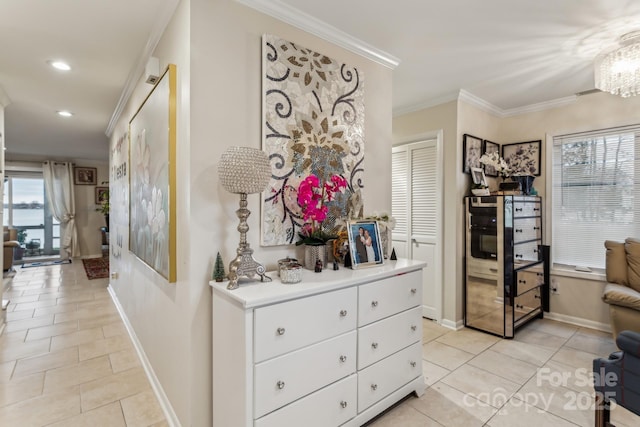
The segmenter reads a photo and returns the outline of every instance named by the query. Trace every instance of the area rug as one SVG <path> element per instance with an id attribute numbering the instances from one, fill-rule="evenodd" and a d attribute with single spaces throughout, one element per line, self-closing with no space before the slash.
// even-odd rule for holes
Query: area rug
<path id="1" fill-rule="evenodd" d="M 22 268 L 40 267 L 45 266 L 59 265 L 64 264 L 68 264 L 72 262 L 71 259 L 67 259 L 63 260 L 58 260 L 46 261 L 38 262 L 24 263 L 22 264 Z"/>
<path id="2" fill-rule="evenodd" d="M 109 278 L 109 257 L 102 257 L 98 258 L 82 259 L 83 263 L 88 279 Z"/>

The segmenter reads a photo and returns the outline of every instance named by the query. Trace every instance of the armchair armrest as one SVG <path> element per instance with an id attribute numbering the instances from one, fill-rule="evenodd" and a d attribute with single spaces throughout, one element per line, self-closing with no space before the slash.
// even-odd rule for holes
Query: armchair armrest
<path id="1" fill-rule="evenodd" d="M 6 241 L 2 242 L 5 244 L 2 246 L 7 247 L 16 247 L 20 246 L 19 242 L 18 241 L 8 240 L 10 241 Z"/>
<path id="2" fill-rule="evenodd" d="M 626 354 L 640 358 L 640 333 L 632 331 L 627 330 L 621 332 L 618 337 L 616 341 L 617 345 Z"/>

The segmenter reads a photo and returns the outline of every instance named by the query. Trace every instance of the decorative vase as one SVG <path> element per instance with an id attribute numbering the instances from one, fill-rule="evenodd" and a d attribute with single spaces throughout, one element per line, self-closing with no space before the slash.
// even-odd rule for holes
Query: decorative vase
<path id="1" fill-rule="evenodd" d="M 523 195 L 530 195 L 531 191 L 533 187 L 533 182 L 536 176 L 528 175 L 515 175 L 510 177 L 512 180 L 519 183 Z"/>
<path id="2" fill-rule="evenodd" d="M 305 268 L 313 271 L 315 269 L 316 263 L 319 259 L 321 261 L 323 268 L 326 264 L 326 256 L 327 246 L 323 244 L 324 245 L 305 245 L 305 253 L 304 264 Z"/>

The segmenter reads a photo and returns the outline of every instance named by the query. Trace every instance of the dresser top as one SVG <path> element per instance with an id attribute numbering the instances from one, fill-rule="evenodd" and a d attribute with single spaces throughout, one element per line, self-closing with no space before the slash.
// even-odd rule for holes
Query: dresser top
<path id="1" fill-rule="evenodd" d="M 386 261 L 383 265 L 355 270 L 341 266 L 339 270 L 335 271 L 330 268 L 325 268 L 320 274 L 307 269 L 303 269 L 301 282 L 294 284 L 283 284 L 275 271 L 268 272 L 267 275 L 272 278 L 272 282 L 260 282 L 258 275 L 256 280 L 239 279 L 240 287 L 234 290 L 226 289 L 228 281 L 220 282 L 210 281 L 209 283 L 215 293 L 223 295 L 235 303 L 245 308 L 254 308 L 299 298 L 367 283 L 422 269 L 427 266 L 427 262 L 405 259 L 399 259 L 395 261 Z"/>

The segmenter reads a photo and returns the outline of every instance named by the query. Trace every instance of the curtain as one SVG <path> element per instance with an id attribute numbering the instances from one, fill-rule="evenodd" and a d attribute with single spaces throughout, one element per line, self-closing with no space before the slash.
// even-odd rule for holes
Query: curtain
<path id="1" fill-rule="evenodd" d="M 77 231 L 75 221 L 75 201 L 73 185 L 73 163 L 63 162 L 44 161 L 43 166 L 43 174 L 47 197 L 52 213 L 56 220 L 60 222 L 60 259 L 66 259 L 80 255 L 77 242 Z"/>

